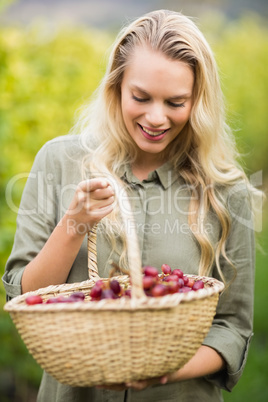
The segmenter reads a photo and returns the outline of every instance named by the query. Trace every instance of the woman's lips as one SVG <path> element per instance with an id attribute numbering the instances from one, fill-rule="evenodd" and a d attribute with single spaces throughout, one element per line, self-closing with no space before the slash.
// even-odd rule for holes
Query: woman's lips
<path id="1" fill-rule="evenodd" d="M 150 129 L 146 127 L 141 125 L 138 122 L 138 125 L 144 137 L 148 139 L 153 141 L 157 141 L 161 140 L 169 129 L 160 130 L 158 129 Z"/>

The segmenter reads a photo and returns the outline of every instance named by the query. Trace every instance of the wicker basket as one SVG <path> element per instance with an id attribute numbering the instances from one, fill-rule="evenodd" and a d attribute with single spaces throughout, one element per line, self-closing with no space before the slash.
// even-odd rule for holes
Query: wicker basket
<path id="1" fill-rule="evenodd" d="M 99 278 L 96 260 L 96 232 L 93 230 L 88 238 L 89 274 L 90 279 L 80 283 L 51 286 L 19 296 L 6 303 L 5 310 L 9 312 L 27 348 L 41 367 L 61 383 L 73 386 L 90 386 L 120 383 L 163 375 L 182 367 L 195 353 L 202 343 L 211 325 L 216 310 L 219 294 L 223 289 L 223 284 L 215 279 L 196 276 L 190 276 L 205 281 L 205 288 L 196 292 L 180 293 L 157 298 L 145 297 L 142 286 L 142 273 L 136 234 L 126 229 L 127 237 L 128 256 L 132 290 L 132 297 L 113 300 L 35 305 L 27 306 L 24 299 L 30 294 L 37 294 L 42 296 L 44 300 L 57 295 L 68 295 L 76 291 L 84 291 L 87 300 L 90 289 Z M 120 283 L 129 284 L 129 276 L 124 275 L 116 277 Z M 133 226 L 133 216 L 127 213 L 124 222 Z"/>

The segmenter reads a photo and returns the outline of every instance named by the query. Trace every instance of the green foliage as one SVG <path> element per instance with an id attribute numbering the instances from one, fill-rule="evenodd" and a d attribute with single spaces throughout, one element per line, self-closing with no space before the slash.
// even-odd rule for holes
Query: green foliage
<path id="1" fill-rule="evenodd" d="M 267 68 L 268 58 L 268 31 L 266 21 L 255 15 L 246 15 L 239 20 L 229 23 L 221 17 L 215 16 L 205 19 L 204 25 L 208 31 L 208 35 L 218 63 L 219 67 L 223 90 L 225 95 L 227 106 L 227 113 L 231 127 L 234 129 L 239 150 L 243 157 L 243 164 L 249 173 L 263 170 L 264 174 L 268 172 L 268 162 L 267 158 L 268 148 L 267 134 L 268 120 L 267 108 L 268 100 L 268 72 Z"/>
<path id="2" fill-rule="evenodd" d="M 15 214 L 5 206 L 5 189 L 10 179 L 16 175 L 26 176 L 30 169 L 35 155 L 41 146 L 48 140 L 56 136 L 66 134 L 72 125 L 75 111 L 93 93 L 103 74 L 104 54 L 109 42 L 103 34 L 85 29 L 63 29 L 53 32 L 49 32 L 46 27 L 37 25 L 27 30 L 9 27 L 0 29 L 0 136 L 2 155 L 0 162 L 0 202 L 0 210 L 2 218 L 0 252 L 5 253 L 11 243 L 14 234 Z M 17 177 L 16 183 L 13 187 L 12 197 L 13 211 L 18 207 L 25 179 Z M 5 258 L 0 259 L 2 267 Z"/>
<path id="3" fill-rule="evenodd" d="M 16 226 L 16 213 L 27 173 L 30 169 L 35 155 L 41 146 L 48 140 L 67 133 L 72 126 L 75 112 L 91 95 L 97 86 L 104 72 L 105 53 L 112 39 L 105 34 L 81 27 L 73 28 L 61 27 L 56 31 L 40 23 L 26 29 L 11 27 L 0 27 L 0 139 L 2 154 L 0 161 L 0 275 L 4 273 L 4 266 L 11 249 Z M 244 154 L 243 162 L 250 174 L 259 170 L 268 171 L 267 148 L 268 140 L 266 134 L 268 123 L 267 103 L 268 85 L 267 64 L 268 66 L 268 33 L 264 23 L 254 16 L 246 16 L 240 20 L 230 23 L 218 18 L 209 19 L 209 25 L 204 18 L 203 23 L 219 64 L 224 93 L 228 102 L 228 114 L 230 123 L 235 130 L 240 151 Z M 267 370 L 267 337 L 268 331 L 265 307 L 267 276 L 265 256 L 258 251 L 257 255 L 255 333 L 245 373 L 237 387 L 231 395 L 226 394 L 226 400 L 239 401 L 254 398 L 260 401 L 268 400 L 263 391 L 266 383 L 265 374 Z M 26 383 L 36 387 L 40 381 L 41 370 L 28 353 L 8 315 L 2 311 L 5 300 L 4 288 L 0 283 L 0 335 L 1 343 L 0 366 L 0 377 L 7 373 L 12 373 L 12 377 L 21 390 Z M 12 208 L 6 202 L 5 190 L 14 176 L 18 179 L 12 190 Z M 266 228 L 266 240 L 268 235 Z"/>
<path id="4" fill-rule="evenodd" d="M 224 392 L 224 402 L 237 402 L 254 400 L 260 402 L 266 402 L 268 399 L 267 376 L 268 364 L 268 326 L 266 305 L 267 301 L 267 292 L 266 285 L 268 282 L 267 259 L 267 253 L 259 250 L 256 257 L 256 270 L 255 293 L 255 303 L 254 334 L 249 351 L 248 360 L 242 377 L 234 389 L 232 393 Z M 268 243 L 268 223 L 266 218 L 266 226 L 258 241 L 258 248 L 264 248 Z"/>
<path id="5" fill-rule="evenodd" d="M 21 28 L 7 27 L 0 29 L 0 140 L 2 153 L 0 161 L 0 273 L 2 278 L 6 261 L 11 250 L 16 226 L 16 213 L 27 174 L 31 167 L 35 155 L 41 146 L 47 141 L 57 136 L 66 134 L 72 126 L 75 110 L 89 98 L 97 86 L 104 72 L 105 52 L 110 43 L 110 39 L 102 33 L 82 28 L 62 28 L 51 33 L 46 26 L 36 25 L 26 30 Z M 37 386 L 40 380 L 41 370 L 28 353 L 8 315 L 2 311 L 5 300 L 5 293 L 1 281 L 0 288 L 0 336 L 1 342 L 0 375 L 3 379 L 4 373 L 12 373 L 12 379 L 20 390 L 28 382 L 33 386 Z M 16 180 L 12 188 L 11 199 L 7 206 L 5 190 L 12 179 Z"/>
<path id="6" fill-rule="evenodd" d="M 0 12 L 3 12 L 4 9 L 11 5 L 14 1 L 15 0 L 0 0 Z"/>

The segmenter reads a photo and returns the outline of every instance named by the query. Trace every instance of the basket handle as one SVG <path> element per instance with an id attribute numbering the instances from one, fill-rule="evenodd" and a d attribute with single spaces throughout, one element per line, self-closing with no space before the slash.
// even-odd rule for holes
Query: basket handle
<path id="1" fill-rule="evenodd" d="M 96 280 L 100 279 L 99 274 L 98 276 L 97 257 L 97 250 L 96 246 L 97 236 L 97 224 L 95 224 L 89 232 L 88 235 L 87 243 L 88 251 L 88 275 L 90 280 L 91 278 Z"/>
<path id="2" fill-rule="evenodd" d="M 132 289 L 131 291 L 132 295 L 132 299 L 140 299 L 146 297 L 143 289 L 142 278 L 142 266 L 137 235 L 135 228 L 135 223 L 131 207 L 128 196 L 124 188 L 120 186 L 120 194 L 117 198 L 126 236 L 126 245 Z M 92 278 L 96 280 L 100 279 L 98 274 L 96 240 L 97 242 L 97 223 L 90 231 L 88 234 L 88 270 L 89 278 Z"/>

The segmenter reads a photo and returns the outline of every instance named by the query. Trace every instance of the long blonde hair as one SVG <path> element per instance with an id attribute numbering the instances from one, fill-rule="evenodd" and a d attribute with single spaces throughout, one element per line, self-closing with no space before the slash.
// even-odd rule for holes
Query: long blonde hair
<path id="1" fill-rule="evenodd" d="M 83 161 L 84 172 L 90 163 L 90 169 L 117 175 L 121 166 L 134 161 L 136 156 L 136 146 L 126 129 L 121 112 L 121 84 L 124 72 L 130 60 L 136 46 L 144 45 L 161 52 L 170 59 L 183 61 L 191 67 L 194 74 L 194 99 L 189 121 L 168 149 L 168 158 L 175 168 L 193 191 L 189 206 L 189 212 L 196 211 L 196 213 L 189 213 L 189 225 L 197 224 L 200 229 L 192 232 L 200 245 L 201 255 L 199 269 L 199 275 L 209 275 L 215 260 L 220 277 L 224 279 L 219 262 L 220 254 L 228 260 L 225 251 L 225 244 L 230 228 L 230 220 L 228 212 L 217 188 L 222 185 L 230 185 L 241 179 L 248 183 L 246 176 L 236 161 L 238 156 L 231 131 L 226 122 L 223 98 L 216 63 L 209 45 L 195 23 L 189 18 L 177 12 L 159 10 L 147 14 L 131 23 L 120 32 L 111 51 L 106 73 L 89 106 L 85 109 L 73 131 L 80 132 L 83 145 L 91 156 Z M 221 226 L 221 236 L 215 248 L 206 234 L 200 228 L 210 209 L 215 211 Z M 192 195 L 197 192 L 199 196 L 198 199 Z"/>

